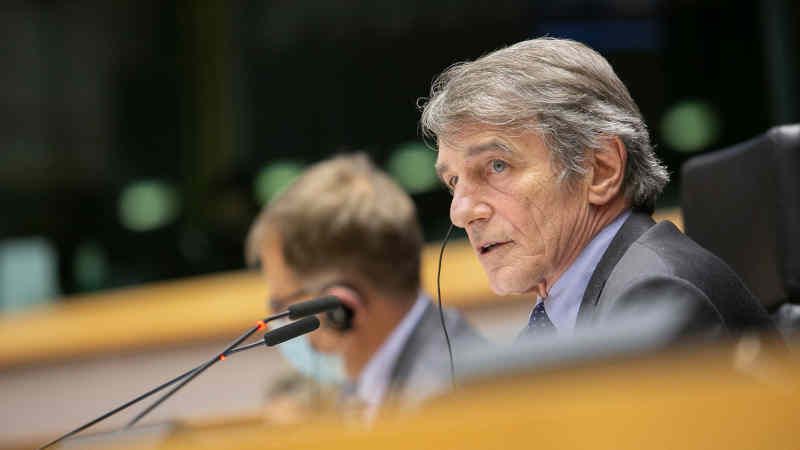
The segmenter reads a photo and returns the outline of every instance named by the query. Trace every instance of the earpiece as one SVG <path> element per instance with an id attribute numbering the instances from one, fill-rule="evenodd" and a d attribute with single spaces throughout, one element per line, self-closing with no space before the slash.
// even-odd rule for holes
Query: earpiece
<path id="1" fill-rule="evenodd" d="M 356 313 L 353 309 L 363 304 L 363 297 L 359 291 L 349 283 L 338 281 L 326 287 L 325 292 L 332 295 L 338 296 L 342 303 L 340 307 L 326 312 L 326 325 L 330 328 L 343 333 L 353 328 L 353 321 Z"/>
<path id="2" fill-rule="evenodd" d="M 343 305 L 333 310 L 327 312 L 327 325 L 336 330 L 343 332 L 352 329 L 352 321 L 354 314 L 353 310 L 345 305 Z"/>

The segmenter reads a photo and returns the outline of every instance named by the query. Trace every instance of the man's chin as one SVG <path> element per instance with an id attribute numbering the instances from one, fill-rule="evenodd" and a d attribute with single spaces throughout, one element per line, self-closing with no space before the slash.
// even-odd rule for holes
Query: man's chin
<path id="1" fill-rule="evenodd" d="M 515 295 L 523 293 L 517 287 L 514 283 L 509 282 L 509 280 L 496 280 L 490 279 L 490 287 L 495 294 L 500 296 L 504 296 Z"/>
<path id="2" fill-rule="evenodd" d="M 504 277 L 489 277 L 489 281 L 490 287 L 495 294 L 499 296 L 524 295 L 536 294 L 538 297 L 539 293 L 538 285 L 530 283 L 530 280 L 526 279 L 522 280 L 510 277 Z"/>

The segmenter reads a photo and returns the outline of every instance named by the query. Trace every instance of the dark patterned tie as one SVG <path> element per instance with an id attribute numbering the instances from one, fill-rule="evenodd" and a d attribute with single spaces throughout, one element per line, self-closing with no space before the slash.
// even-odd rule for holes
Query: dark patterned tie
<path id="1" fill-rule="evenodd" d="M 522 334 L 526 336 L 536 336 L 553 333 L 556 329 L 546 313 L 544 302 L 539 302 L 534 308 L 529 320 L 528 324 Z"/>

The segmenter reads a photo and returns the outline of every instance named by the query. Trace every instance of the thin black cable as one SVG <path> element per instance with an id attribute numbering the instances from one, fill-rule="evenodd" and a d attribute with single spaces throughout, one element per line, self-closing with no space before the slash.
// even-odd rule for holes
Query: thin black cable
<path id="1" fill-rule="evenodd" d="M 451 380 L 454 389 L 456 385 L 455 371 L 453 355 L 450 339 L 446 327 L 442 305 L 440 281 L 442 261 L 445 248 L 453 229 L 453 224 L 451 223 L 446 234 L 441 247 L 439 257 L 436 282 L 437 284 L 437 294 L 440 319 L 448 350 L 449 356 Z"/>

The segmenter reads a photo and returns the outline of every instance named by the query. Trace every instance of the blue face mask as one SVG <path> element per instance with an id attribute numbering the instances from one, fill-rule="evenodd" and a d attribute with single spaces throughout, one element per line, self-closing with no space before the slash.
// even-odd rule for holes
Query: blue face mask
<path id="1" fill-rule="evenodd" d="M 283 357 L 287 359 L 294 368 L 304 375 L 322 384 L 341 384 L 346 380 L 343 359 L 338 355 L 322 353 L 314 349 L 309 340 L 307 334 L 284 342 L 277 346 Z M 289 322 L 281 321 L 277 321 L 270 328 L 275 329 Z"/>

